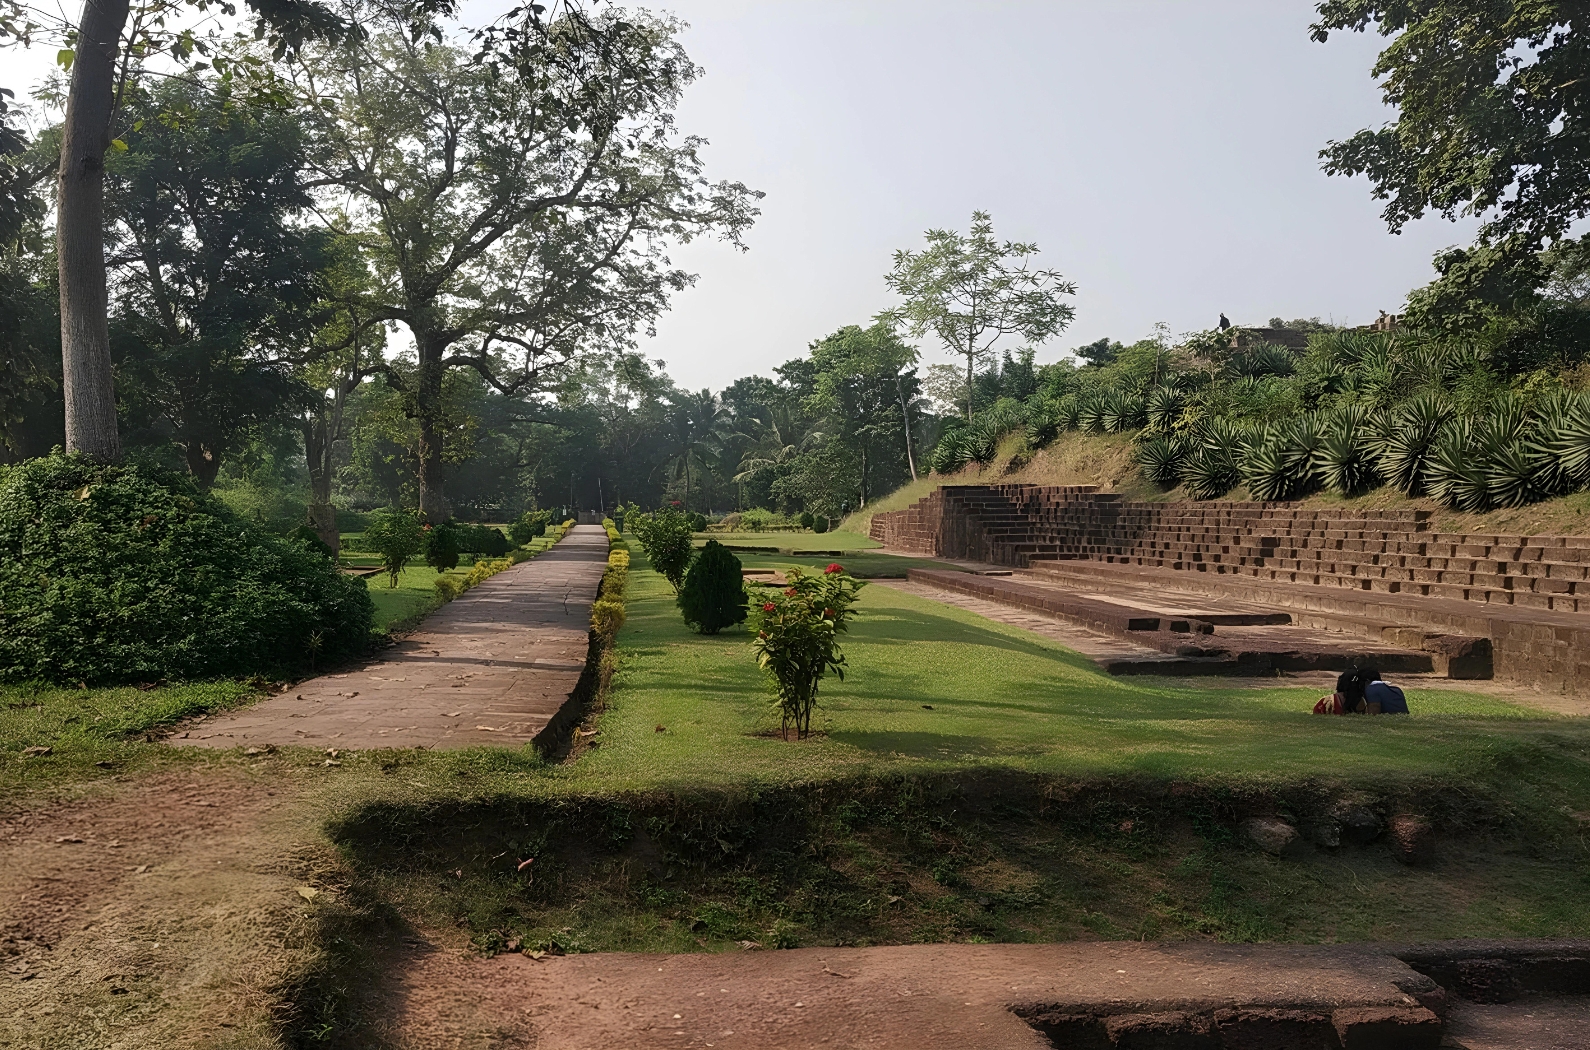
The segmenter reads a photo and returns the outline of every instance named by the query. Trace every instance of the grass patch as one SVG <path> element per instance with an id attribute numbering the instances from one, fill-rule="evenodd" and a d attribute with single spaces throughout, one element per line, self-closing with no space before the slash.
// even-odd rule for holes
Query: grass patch
<path id="1" fill-rule="evenodd" d="M 173 756 L 177 750 L 154 742 L 156 732 L 187 718 L 240 706 L 262 695 L 256 687 L 232 680 L 163 686 L 145 690 L 133 686 L 85 689 L 29 684 L 0 686 L 0 798 L 15 797 L 24 789 L 78 779 L 84 780 L 145 768 Z M 48 753 L 27 752 L 48 747 Z"/>
<path id="2" fill-rule="evenodd" d="M 750 532 L 696 533 L 697 546 L 712 538 L 731 548 L 752 546 L 777 548 L 781 550 L 850 551 L 877 548 L 882 545 L 864 535 L 848 532 L 830 532 L 819 534 L 807 531 L 759 533 Z"/>

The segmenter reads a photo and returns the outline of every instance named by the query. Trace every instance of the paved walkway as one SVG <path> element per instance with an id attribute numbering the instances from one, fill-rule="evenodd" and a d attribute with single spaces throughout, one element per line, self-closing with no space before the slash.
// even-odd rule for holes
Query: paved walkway
<path id="1" fill-rule="evenodd" d="M 433 614 L 418 630 L 364 668 L 316 678 L 246 709 L 201 723 L 171 743 L 211 747 L 290 745 L 360 749 L 379 747 L 457 748 L 486 744 L 518 745 L 533 740 L 563 708 L 583 669 L 587 654 L 590 610 L 605 566 L 609 543 L 601 526 L 576 526 L 548 552 L 490 578 Z"/>

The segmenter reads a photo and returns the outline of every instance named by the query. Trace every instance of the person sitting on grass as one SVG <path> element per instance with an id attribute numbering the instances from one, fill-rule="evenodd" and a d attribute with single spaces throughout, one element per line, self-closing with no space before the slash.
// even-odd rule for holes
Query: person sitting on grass
<path id="1" fill-rule="evenodd" d="M 1371 667 L 1346 671 L 1339 676 L 1335 693 L 1320 699 L 1314 707 L 1314 713 L 1335 714 L 1365 713 L 1370 714 L 1409 714 L 1403 690 L 1380 679 L 1379 671 Z"/>

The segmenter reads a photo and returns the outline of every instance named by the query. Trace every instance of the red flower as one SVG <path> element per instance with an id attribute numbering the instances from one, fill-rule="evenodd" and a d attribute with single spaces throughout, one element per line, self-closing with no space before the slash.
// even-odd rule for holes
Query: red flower
<path id="1" fill-rule="evenodd" d="M 776 606 L 770 602 L 763 605 L 763 612 L 775 612 Z"/>
<path id="2" fill-rule="evenodd" d="M 831 618 L 835 615 L 834 611 L 830 608 L 826 608 L 823 613 L 823 618 Z"/>
<path id="3" fill-rule="evenodd" d="M 830 563 L 825 570 L 825 574 L 834 574 L 844 572 L 843 566 L 838 563 Z"/>
<path id="4" fill-rule="evenodd" d="M 798 592 L 795 588 L 791 587 L 792 588 L 788 588 L 784 591 L 784 595 L 792 597 L 797 596 Z"/>

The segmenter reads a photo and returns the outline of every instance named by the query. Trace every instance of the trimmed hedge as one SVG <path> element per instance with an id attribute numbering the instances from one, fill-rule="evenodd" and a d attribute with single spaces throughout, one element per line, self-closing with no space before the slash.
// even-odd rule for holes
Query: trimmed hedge
<path id="1" fill-rule="evenodd" d="M 104 466 L 80 457 L 59 454 L 0 469 L 0 679 L 104 683 L 288 673 L 362 652 L 369 643 L 373 608 L 363 580 L 340 573 L 334 560 L 305 542 L 271 533 L 239 517 L 221 501 L 196 489 L 186 476 L 146 466 Z"/>

